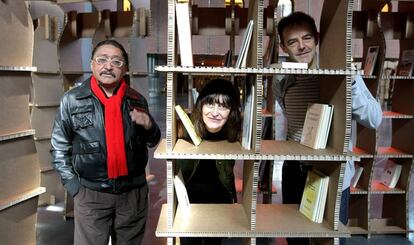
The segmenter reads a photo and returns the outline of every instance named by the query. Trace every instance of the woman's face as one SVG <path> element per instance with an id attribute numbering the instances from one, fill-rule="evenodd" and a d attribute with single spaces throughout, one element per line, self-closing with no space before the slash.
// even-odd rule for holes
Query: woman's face
<path id="1" fill-rule="evenodd" d="M 209 104 L 207 103 L 202 106 L 202 117 L 208 131 L 208 132 L 212 133 L 216 133 L 220 131 L 223 127 L 227 121 L 230 113 L 230 108 L 225 107 L 222 105 L 223 99 L 221 94 L 219 98 L 220 104 L 218 103 Z"/>

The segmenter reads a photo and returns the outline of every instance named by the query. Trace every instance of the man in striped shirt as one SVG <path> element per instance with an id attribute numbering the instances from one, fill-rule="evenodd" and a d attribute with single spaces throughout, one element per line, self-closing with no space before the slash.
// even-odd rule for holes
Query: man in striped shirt
<path id="1" fill-rule="evenodd" d="M 320 87 L 317 77 L 313 75 L 287 75 L 285 76 L 275 76 L 274 87 L 274 93 L 278 102 L 284 111 L 284 115 L 287 120 L 287 140 L 300 141 L 308 103 L 318 103 L 320 95 Z M 318 63 L 317 46 L 319 39 L 319 34 L 316 27 L 314 19 L 310 16 L 301 12 L 295 12 L 280 21 L 278 25 L 278 31 L 280 38 L 280 45 L 284 52 L 288 53 L 290 61 L 308 63 L 308 68 L 318 68 Z M 352 117 L 359 123 L 369 128 L 376 128 L 380 125 L 382 118 L 382 113 L 380 105 L 371 94 L 367 88 L 361 76 L 355 76 L 352 85 Z M 284 204 L 299 204 L 301 200 L 307 173 L 311 166 L 309 163 L 298 161 L 285 161 L 282 170 L 282 198 Z M 350 191 L 350 182 L 355 170 L 352 162 L 347 162 L 346 166 L 341 203 L 340 220 L 342 223 L 346 224 L 348 220 L 348 211 Z M 309 239 L 303 238 L 299 239 L 287 239 L 289 245 L 296 244 L 309 244 Z M 345 240 L 341 239 L 339 244 L 344 244 Z M 350 147 L 353 147 L 350 141 Z"/>

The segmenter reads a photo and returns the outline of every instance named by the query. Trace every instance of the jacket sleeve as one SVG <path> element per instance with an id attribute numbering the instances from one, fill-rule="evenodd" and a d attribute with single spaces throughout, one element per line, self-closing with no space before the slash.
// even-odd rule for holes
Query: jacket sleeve
<path id="1" fill-rule="evenodd" d="M 371 93 L 366 86 L 361 76 L 357 74 L 354 78 L 352 85 L 352 114 L 353 118 L 359 123 L 368 128 L 374 129 L 379 127 L 381 123 L 382 119 L 382 112 L 381 107 L 378 101 L 373 97 Z"/>
<path id="2" fill-rule="evenodd" d="M 62 99 L 59 108 L 57 112 L 52 130 L 51 139 L 51 145 L 52 163 L 55 169 L 59 174 L 61 178 L 62 183 L 67 191 L 73 196 L 77 194 L 80 187 L 80 183 L 77 175 L 74 170 L 72 163 L 72 139 L 73 137 L 72 128 L 70 125 L 70 113 L 68 109 L 68 97 L 66 94 Z"/>

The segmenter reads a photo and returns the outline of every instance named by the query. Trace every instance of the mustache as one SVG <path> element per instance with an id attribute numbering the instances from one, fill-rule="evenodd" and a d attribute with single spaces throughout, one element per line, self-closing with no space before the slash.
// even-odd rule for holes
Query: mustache
<path id="1" fill-rule="evenodd" d="M 116 76 L 113 72 L 109 71 L 104 71 L 106 70 L 102 71 L 99 75 L 104 75 L 102 74 L 109 75 L 111 75 L 114 79 Z"/>

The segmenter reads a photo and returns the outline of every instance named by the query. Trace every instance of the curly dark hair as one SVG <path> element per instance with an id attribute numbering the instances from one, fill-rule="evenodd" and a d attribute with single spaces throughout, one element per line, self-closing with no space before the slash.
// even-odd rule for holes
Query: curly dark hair
<path id="1" fill-rule="evenodd" d="M 202 109 L 203 105 L 208 104 L 212 104 L 217 103 L 225 107 L 230 109 L 230 113 L 227 121 L 223 127 L 222 130 L 227 137 L 225 138 L 230 142 L 234 142 L 239 140 L 240 136 L 241 128 L 240 101 L 238 90 L 236 89 L 230 81 L 223 79 L 214 79 L 205 86 L 200 93 L 193 110 L 191 114 L 191 118 L 194 124 L 196 132 L 203 138 L 207 135 L 208 131 L 202 118 Z M 220 96 L 222 96 L 222 101 L 220 100 Z"/>

